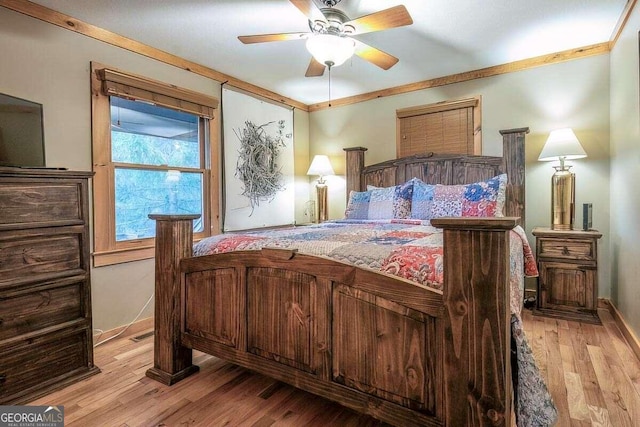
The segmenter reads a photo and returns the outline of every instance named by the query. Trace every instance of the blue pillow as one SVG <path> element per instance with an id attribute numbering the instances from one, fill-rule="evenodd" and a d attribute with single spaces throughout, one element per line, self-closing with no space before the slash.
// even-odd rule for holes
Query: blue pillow
<path id="1" fill-rule="evenodd" d="M 419 179 L 415 179 L 413 187 L 413 192 L 411 204 L 411 218 L 414 219 L 428 220 L 433 218 L 431 213 L 432 209 L 435 190 L 435 185 L 428 184 Z"/>
<path id="2" fill-rule="evenodd" d="M 371 192 L 367 191 L 361 192 L 351 191 L 349 196 L 349 200 L 345 212 L 345 219 L 368 219 L 369 204 L 371 196 Z"/>
<path id="3" fill-rule="evenodd" d="M 384 188 L 369 187 L 369 191 L 359 192 L 351 191 L 345 214 L 345 219 L 364 219 L 381 220 L 386 219 L 409 218 L 411 214 L 411 202 L 413 191 L 413 180 L 403 184 Z"/>

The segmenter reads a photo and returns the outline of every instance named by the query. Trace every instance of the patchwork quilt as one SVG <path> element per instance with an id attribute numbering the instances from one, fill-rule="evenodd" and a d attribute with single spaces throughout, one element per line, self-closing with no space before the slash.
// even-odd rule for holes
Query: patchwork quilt
<path id="1" fill-rule="evenodd" d="M 204 255 L 244 250 L 258 250 L 264 247 L 269 247 L 298 249 L 300 253 L 326 257 L 349 264 L 405 278 L 435 290 L 441 291 L 443 280 L 443 234 L 441 230 L 431 226 L 429 220 L 394 219 L 390 220 L 339 220 L 303 227 L 280 228 L 271 230 L 217 235 L 198 242 L 194 247 L 194 256 Z M 521 227 L 516 227 L 512 233 L 511 244 L 511 311 L 519 315 L 523 297 L 522 293 L 524 276 L 537 276 L 537 269 L 535 260 L 525 234 Z"/>
<path id="2" fill-rule="evenodd" d="M 431 226 L 429 221 L 416 219 L 362 220 L 351 219 L 332 221 L 309 226 L 216 235 L 202 240 L 194 245 L 194 256 L 205 255 L 244 250 L 259 250 L 265 247 L 296 249 L 301 253 L 329 258 L 359 267 L 397 276 L 417 283 L 437 292 L 442 292 L 443 274 L 443 231 Z M 528 243 L 524 230 L 518 226 L 512 232 L 510 240 L 511 299 L 510 304 L 512 316 L 512 334 L 517 350 L 516 417 L 519 426 L 529 426 L 552 425 L 557 414 L 545 384 L 540 374 L 523 331 L 520 316 L 523 298 L 524 276 L 537 276 L 538 272 L 532 250 Z M 517 387 L 519 383 L 525 387 Z"/>

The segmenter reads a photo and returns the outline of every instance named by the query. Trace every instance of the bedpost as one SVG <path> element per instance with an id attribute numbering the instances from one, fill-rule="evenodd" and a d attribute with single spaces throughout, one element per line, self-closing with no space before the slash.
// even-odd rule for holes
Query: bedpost
<path id="1" fill-rule="evenodd" d="M 518 224 L 524 228 L 526 219 L 525 214 L 525 135 L 530 132 L 528 127 L 498 131 L 503 137 L 503 163 L 502 168 L 508 177 L 505 211 L 505 216 L 514 217 L 519 217 Z"/>
<path id="2" fill-rule="evenodd" d="M 346 197 L 348 202 L 350 191 L 363 191 L 364 189 L 362 178 L 362 171 L 364 168 L 364 157 L 365 153 L 368 149 L 364 147 L 352 147 L 343 149 L 346 153 Z"/>
<path id="3" fill-rule="evenodd" d="M 431 224 L 444 230 L 444 293 L 443 298 L 445 307 L 444 326 L 444 354 L 445 426 L 475 426 L 496 425 L 509 426 L 511 422 L 511 398 L 512 391 L 510 353 L 509 257 L 509 232 L 516 224 L 517 218 L 443 218 L 431 220 Z"/>
<path id="4" fill-rule="evenodd" d="M 154 367 L 147 370 L 146 375 L 151 378 L 167 385 L 171 385 L 199 370 L 198 366 L 192 364 L 192 350 L 182 346 L 180 340 L 181 306 L 181 293 L 179 263 L 182 258 L 192 256 L 193 232 L 193 221 L 201 215 L 149 215 L 149 218 L 156 221 L 155 270 L 154 353 Z"/>

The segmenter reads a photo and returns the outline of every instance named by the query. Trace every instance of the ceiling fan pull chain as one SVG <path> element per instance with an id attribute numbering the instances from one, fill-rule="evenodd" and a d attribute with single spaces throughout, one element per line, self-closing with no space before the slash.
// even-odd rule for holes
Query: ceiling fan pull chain
<path id="1" fill-rule="evenodd" d="M 331 107 L 331 71 L 332 67 L 331 64 L 326 64 L 328 65 L 328 69 L 329 87 L 329 101 L 328 106 Z"/>

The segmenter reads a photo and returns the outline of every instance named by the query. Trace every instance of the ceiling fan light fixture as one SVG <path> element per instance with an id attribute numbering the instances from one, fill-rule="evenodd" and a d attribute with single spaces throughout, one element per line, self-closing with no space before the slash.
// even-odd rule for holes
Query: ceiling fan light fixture
<path id="1" fill-rule="evenodd" d="M 338 66 L 342 64 L 354 54 L 355 50 L 355 44 L 353 40 L 347 37 L 329 34 L 314 34 L 307 39 L 306 48 L 312 55 L 316 61 L 322 64 L 333 66 Z"/>

